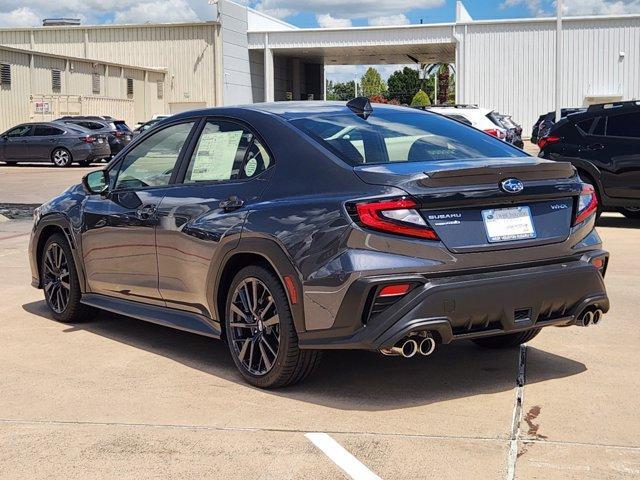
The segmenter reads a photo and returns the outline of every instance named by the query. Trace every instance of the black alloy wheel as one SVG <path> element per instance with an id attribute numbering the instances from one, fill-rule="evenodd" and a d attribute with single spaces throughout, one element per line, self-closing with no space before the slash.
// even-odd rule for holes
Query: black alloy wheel
<path id="1" fill-rule="evenodd" d="M 54 319 L 61 322 L 70 323 L 76 323 L 84 320 L 96 313 L 93 309 L 81 303 L 82 294 L 72 251 L 64 234 L 60 233 L 55 233 L 46 240 L 40 259 L 40 282 L 45 294 L 45 299 Z"/>
<path id="2" fill-rule="evenodd" d="M 58 314 L 62 314 L 67 309 L 69 302 L 71 290 L 69 267 L 67 258 L 62 246 L 57 243 L 50 243 L 44 254 L 43 267 L 43 285 L 47 302 L 53 311 Z"/>
<path id="3" fill-rule="evenodd" d="M 231 306 L 231 315 L 229 325 L 232 336 L 233 347 L 238 359 L 250 374 L 259 376 L 267 374 L 272 368 L 277 358 L 280 342 L 280 322 L 277 308 L 272 294 L 264 283 L 255 277 L 247 277 L 236 288 L 233 294 Z"/>
<path id="4" fill-rule="evenodd" d="M 234 277 L 227 292 L 224 327 L 226 332 L 226 339 L 234 362 L 244 379 L 251 385 L 261 388 L 276 388 L 294 384 L 308 377 L 320 361 L 321 351 L 298 348 L 298 338 L 288 297 L 281 280 L 274 272 L 260 265 L 251 265 L 241 269 Z"/>

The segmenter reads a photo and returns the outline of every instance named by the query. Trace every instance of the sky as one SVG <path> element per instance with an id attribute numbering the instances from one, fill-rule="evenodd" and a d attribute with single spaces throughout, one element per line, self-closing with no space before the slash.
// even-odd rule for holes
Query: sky
<path id="1" fill-rule="evenodd" d="M 301 27 L 336 27 L 408 24 L 448 22 L 455 20 L 455 0 L 235 0 Z M 40 25 L 43 18 L 54 17 L 67 17 L 80 18 L 84 24 L 166 22 L 212 20 L 213 9 L 207 0 L 0 0 L 0 27 L 31 26 Z M 474 20 L 535 17 L 553 15 L 555 11 L 555 0 L 462 0 Z M 563 0 L 565 15 L 588 15 L 640 13 L 640 0 Z M 366 66 L 327 66 L 327 79 L 342 81 L 353 79 L 355 75 L 361 75 Z M 384 79 L 397 68 L 397 66 L 379 66 Z"/>

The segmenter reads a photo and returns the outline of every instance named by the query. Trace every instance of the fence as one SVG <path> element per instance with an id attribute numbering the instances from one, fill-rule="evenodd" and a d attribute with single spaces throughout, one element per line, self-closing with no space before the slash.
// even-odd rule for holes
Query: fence
<path id="1" fill-rule="evenodd" d="M 60 117 L 68 115 L 82 115 L 111 116 L 120 120 L 125 120 L 131 127 L 135 120 L 134 100 L 103 97 L 80 96 L 74 95 L 34 95 L 30 97 L 30 107 L 29 109 L 31 121 L 50 121 Z"/>

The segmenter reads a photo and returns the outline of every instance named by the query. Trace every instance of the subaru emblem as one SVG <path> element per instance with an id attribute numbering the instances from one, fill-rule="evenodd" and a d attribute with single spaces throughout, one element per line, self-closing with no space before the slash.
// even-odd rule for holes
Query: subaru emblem
<path id="1" fill-rule="evenodd" d="M 510 194 L 516 194 L 521 192 L 524 188 L 523 182 L 515 178 L 509 178 L 500 182 L 500 186 L 503 191 Z"/>

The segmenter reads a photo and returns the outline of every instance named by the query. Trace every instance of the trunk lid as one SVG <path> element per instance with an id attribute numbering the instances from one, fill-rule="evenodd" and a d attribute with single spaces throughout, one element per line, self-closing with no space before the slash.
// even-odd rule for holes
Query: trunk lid
<path id="1" fill-rule="evenodd" d="M 420 212 L 449 250 L 460 253 L 493 250 L 508 249 L 561 242 L 567 239 L 570 233 L 575 201 L 581 190 L 581 184 L 571 163 L 544 160 L 535 157 L 515 158 L 496 158 L 426 162 L 401 162 L 373 165 L 362 165 L 354 168 L 357 175 L 364 181 L 371 184 L 393 186 L 404 190 L 419 203 Z M 524 187 L 520 192 L 508 193 L 500 184 L 507 179 L 518 179 Z"/>

